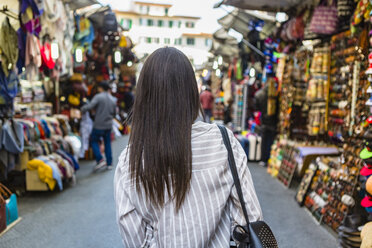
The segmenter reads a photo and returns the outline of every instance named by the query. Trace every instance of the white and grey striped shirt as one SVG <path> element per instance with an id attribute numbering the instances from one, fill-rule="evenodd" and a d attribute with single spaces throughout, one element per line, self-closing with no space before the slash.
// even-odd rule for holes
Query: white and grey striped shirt
<path id="1" fill-rule="evenodd" d="M 174 202 L 169 200 L 167 195 L 163 209 L 156 209 L 142 194 L 138 194 L 130 178 L 128 158 L 126 148 L 120 156 L 114 179 L 114 185 L 117 217 L 120 233 L 125 247 L 148 247 L 152 248 L 159 247 L 216 247 L 220 248 L 229 247 L 231 228 L 237 224 L 244 225 L 245 221 L 228 163 L 227 158 L 227 151 L 225 147 L 218 126 L 197 121 L 192 128 L 192 176 L 190 184 L 190 189 L 180 210 L 176 214 Z M 247 165 L 247 159 L 242 147 L 229 130 L 230 138 L 245 200 L 250 221 L 262 220 L 262 212 L 254 188 L 250 172 Z"/>

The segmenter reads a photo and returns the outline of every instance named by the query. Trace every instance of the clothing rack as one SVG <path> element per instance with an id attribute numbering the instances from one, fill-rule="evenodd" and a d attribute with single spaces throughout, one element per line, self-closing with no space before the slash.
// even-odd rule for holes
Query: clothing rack
<path id="1" fill-rule="evenodd" d="M 5 5 L 1 8 L 3 9 L 0 9 L 0 13 L 2 13 L 11 18 L 18 20 L 19 18 L 17 14 L 9 10 L 7 5 Z"/>

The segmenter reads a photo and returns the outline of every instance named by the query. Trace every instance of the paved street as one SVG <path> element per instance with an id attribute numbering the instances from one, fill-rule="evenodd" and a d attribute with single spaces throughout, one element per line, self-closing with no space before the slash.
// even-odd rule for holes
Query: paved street
<path id="1" fill-rule="evenodd" d="M 46 193 L 42 192 L 32 193 L 19 199 L 19 210 L 22 221 L 0 238 L 0 248 L 37 248 L 41 247 L 50 248 L 64 248 L 68 247 L 87 248 L 91 247 L 98 248 L 109 248 L 122 247 L 115 219 L 115 213 L 113 197 L 113 180 L 114 170 L 93 174 L 92 169 L 95 162 L 81 162 L 81 169 L 78 173 L 78 179 L 76 187 L 70 187 L 61 192 Z M 294 199 L 294 192 L 286 189 L 268 175 L 264 169 L 255 164 L 249 164 L 264 214 L 265 220 L 269 223 L 278 239 L 280 247 L 289 248 L 312 248 L 317 247 L 326 248 L 337 247 L 335 238 L 322 227 L 316 224 L 304 209 L 299 208 Z M 114 163 L 127 142 L 127 136 L 113 142 Z"/>

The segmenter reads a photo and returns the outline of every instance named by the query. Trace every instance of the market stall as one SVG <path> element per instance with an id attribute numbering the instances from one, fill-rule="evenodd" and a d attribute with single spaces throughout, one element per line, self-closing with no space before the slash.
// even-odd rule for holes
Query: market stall
<path id="1" fill-rule="evenodd" d="M 63 190 L 66 186 L 76 183 L 76 172 L 79 168 L 79 158 L 89 158 L 89 140 L 92 124 L 91 113 L 81 114 L 80 109 L 95 93 L 96 84 L 104 80 L 111 82 L 113 91 L 123 101 L 118 101 L 118 108 L 129 111 L 130 100 L 126 105 L 121 103 L 129 99 L 119 96 L 135 85 L 134 81 L 136 57 L 131 51 L 133 45 L 129 37 L 124 36 L 124 29 L 117 24 L 116 17 L 109 7 L 102 6 L 93 8 L 88 7 L 99 2 L 93 0 L 77 1 L 47 0 L 43 1 L 23 0 L 17 1 L 5 0 L 0 3 L 0 127 L 0 186 L 7 189 L 0 190 L 0 233 L 17 221 L 18 217 L 2 216 L 2 210 L 10 209 L 17 205 L 15 194 L 21 195 L 26 191 L 46 191 Z M 116 136 L 127 131 L 121 123 L 123 119 L 118 114 L 113 128 Z"/>
<path id="2" fill-rule="evenodd" d="M 369 160 L 372 156 L 369 146 L 370 142 L 371 116 L 370 84 L 372 71 L 369 51 L 371 34 L 370 13 L 372 6 L 369 1 L 315 1 L 292 1 L 270 2 L 270 6 L 264 1 L 235 1 L 225 0 L 221 4 L 231 5 L 240 8 L 224 18 L 225 29 L 232 28 L 241 33 L 250 45 L 249 54 L 259 54 L 252 46 L 260 50 L 265 55 L 263 59 L 250 57 L 248 63 L 262 62 L 263 73 L 260 82 L 267 91 L 263 98 L 266 105 L 257 113 L 248 114 L 246 121 L 235 130 L 247 151 L 252 150 L 251 146 L 257 146 L 257 139 L 248 140 L 250 136 L 264 133 L 260 129 L 264 128 L 265 116 L 278 115 L 278 125 L 272 123 L 276 138 L 271 148 L 271 154 L 268 166 L 268 172 L 289 188 L 294 180 L 299 183 L 296 199 L 301 206 L 305 206 L 318 222 L 328 226 L 338 234 L 341 247 L 359 247 L 363 241 L 355 227 L 350 225 L 350 219 L 357 219 L 359 227 L 372 220 L 370 187 L 366 187 L 372 174 Z M 252 39 L 250 25 L 243 26 L 250 14 L 243 9 L 273 11 L 285 11 L 289 18 L 275 25 L 281 28 L 272 31 L 268 37 Z M 244 99 L 242 105 L 255 105 L 258 101 L 250 103 L 248 99 Z M 240 102 L 239 94 L 235 95 L 235 104 Z M 255 76 L 247 73 L 248 81 Z M 265 147 L 265 138 L 263 134 L 262 140 Z M 261 119 L 256 117 L 262 113 Z M 248 59 L 239 54 L 240 58 Z M 276 98 L 279 105 L 275 105 Z"/>

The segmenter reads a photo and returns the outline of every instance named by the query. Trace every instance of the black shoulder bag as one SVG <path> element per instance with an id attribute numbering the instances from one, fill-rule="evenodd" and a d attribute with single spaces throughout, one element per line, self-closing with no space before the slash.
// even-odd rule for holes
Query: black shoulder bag
<path id="1" fill-rule="evenodd" d="M 222 135 L 224 143 L 227 149 L 228 153 L 228 160 L 230 168 L 238 195 L 247 224 L 246 226 L 242 226 L 238 225 L 234 227 L 232 238 L 239 243 L 238 248 L 277 248 L 278 246 L 277 242 L 269 226 L 263 221 L 249 222 L 249 220 L 241 187 L 239 178 L 231 145 L 227 131 L 225 127 L 218 125 Z"/>

